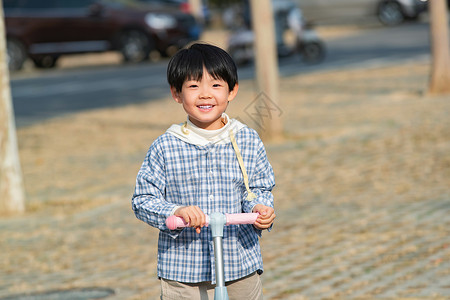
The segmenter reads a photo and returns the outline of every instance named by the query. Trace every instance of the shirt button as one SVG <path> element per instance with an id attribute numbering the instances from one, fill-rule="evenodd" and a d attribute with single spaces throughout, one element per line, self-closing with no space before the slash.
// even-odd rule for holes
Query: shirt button
<path id="1" fill-rule="evenodd" d="M 210 175 L 213 176 L 214 173 L 211 169 L 210 171 Z"/>
<path id="2" fill-rule="evenodd" d="M 214 197 L 211 193 L 211 195 L 209 195 L 209 199 L 212 200 L 214 199 Z"/>

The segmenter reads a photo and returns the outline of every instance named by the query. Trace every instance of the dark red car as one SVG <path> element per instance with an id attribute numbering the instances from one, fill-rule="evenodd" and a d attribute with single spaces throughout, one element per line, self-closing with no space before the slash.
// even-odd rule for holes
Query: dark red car
<path id="1" fill-rule="evenodd" d="M 169 56 L 176 50 L 199 38 L 201 28 L 193 16 L 176 9 L 158 9 L 133 0 L 3 0 L 7 40 L 8 63 L 10 70 L 20 70 L 27 57 L 31 59 L 37 67 L 46 68 L 54 67 L 58 58 L 62 55 L 93 52 L 118 51 L 122 53 L 125 62 L 139 62 L 148 58 L 151 51 L 158 51 L 164 56 Z"/>

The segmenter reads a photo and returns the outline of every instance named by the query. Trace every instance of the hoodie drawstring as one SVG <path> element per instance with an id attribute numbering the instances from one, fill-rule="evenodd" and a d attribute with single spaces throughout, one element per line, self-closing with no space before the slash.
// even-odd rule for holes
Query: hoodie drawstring
<path id="1" fill-rule="evenodd" d="M 181 125 L 181 130 L 183 134 L 188 135 L 189 133 L 189 131 L 187 129 L 187 122 L 186 120 L 182 126 Z"/>
<path id="2" fill-rule="evenodd" d="M 240 167 L 242 172 L 245 186 L 248 193 L 246 200 L 251 201 L 257 198 L 257 196 L 250 190 L 249 185 L 249 181 L 246 169 L 243 160 L 242 156 L 239 149 L 232 130 L 230 130 L 229 133 L 230 139 L 236 155 Z"/>

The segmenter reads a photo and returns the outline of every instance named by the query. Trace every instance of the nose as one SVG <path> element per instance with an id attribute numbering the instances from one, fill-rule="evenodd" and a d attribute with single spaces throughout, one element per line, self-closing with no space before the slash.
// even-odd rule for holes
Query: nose
<path id="1" fill-rule="evenodd" d="M 199 97 L 202 99 L 210 99 L 212 96 L 211 92 L 208 86 L 202 85 L 200 89 Z"/>
<path id="2" fill-rule="evenodd" d="M 212 96 L 208 93 L 202 93 L 200 96 L 201 99 L 210 99 L 211 97 Z"/>

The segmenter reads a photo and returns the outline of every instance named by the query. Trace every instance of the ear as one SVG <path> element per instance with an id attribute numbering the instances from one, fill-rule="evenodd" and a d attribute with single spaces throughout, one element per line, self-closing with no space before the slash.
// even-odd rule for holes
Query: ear
<path id="1" fill-rule="evenodd" d="M 236 83 L 233 89 L 233 90 L 230 91 L 228 97 L 228 102 L 232 101 L 236 96 L 239 88 L 239 85 L 240 84 Z"/>
<path id="2" fill-rule="evenodd" d="M 181 93 L 178 92 L 175 87 L 170 87 L 170 89 L 172 97 L 176 102 L 181 104 L 182 102 Z"/>

